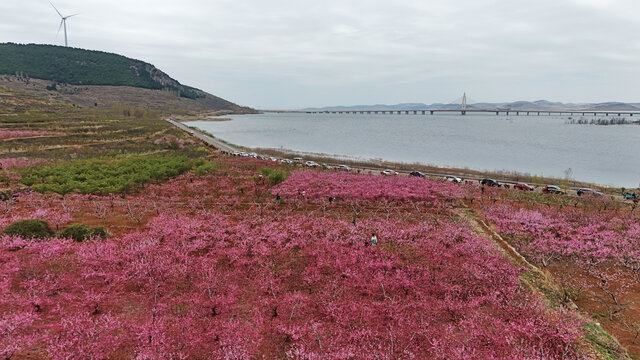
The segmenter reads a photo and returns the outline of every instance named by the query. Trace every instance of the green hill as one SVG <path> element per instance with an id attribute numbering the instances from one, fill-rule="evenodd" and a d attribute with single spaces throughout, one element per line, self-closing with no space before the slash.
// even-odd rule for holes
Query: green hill
<path id="1" fill-rule="evenodd" d="M 63 102 L 82 107 L 107 107 L 119 104 L 144 107 L 165 112 L 182 111 L 222 111 L 228 113 L 256 113 L 254 109 L 243 107 L 198 89 L 181 84 L 151 64 L 112 53 L 49 45 L 2 43 L 0 47 L 0 86 L 6 86 L 31 96 L 42 98 L 46 100 Z"/>
<path id="2" fill-rule="evenodd" d="M 103 85 L 128 86 L 152 89 L 167 89 L 179 92 L 180 96 L 193 99 L 204 97 L 204 92 L 181 84 L 150 64 L 141 61 L 110 53 L 58 46 L 29 44 L 25 45 L 6 43 L 0 45 L 0 74 L 25 74 L 34 78 L 75 85 Z"/>

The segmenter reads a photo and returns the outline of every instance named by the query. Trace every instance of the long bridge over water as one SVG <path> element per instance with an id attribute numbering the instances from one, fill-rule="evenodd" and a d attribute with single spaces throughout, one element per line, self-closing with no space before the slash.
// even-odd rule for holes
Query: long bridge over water
<path id="1" fill-rule="evenodd" d="M 608 117 L 609 115 L 621 117 L 628 114 L 631 118 L 635 114 L 640 114 L 640 111 L 604 110 L 591 110 L 587 109 L 581 110 L 524 110 L 502 109 L 478 109 L 468 108 L 466 93 L 464 93 L 461 99 L 459 109 L 435 109 L 383 110 L 329 110 L 307 111 L 305 113 L 314 114 L 399 114 L 397 115 L 405 114 L 407 115 L 412 114 L 416 115 L 420 114 L 425 115 L 428 113 L 433 116 L 436 113 L 458 113 L 465 116 L 468 113 L 483 113 L 499 115 L 501 114 L 508 115 L 513 114 L 518 115 L 535 115 L 539 116 L 544 115 L 571 115 L 594 116 L 603 115 Z"/>
<path id="2" fill-rule="evenodd" d="M 471 113 L 482 113 L 500 115 L 533 115 L 540 116 L 563 115 L 602 116 L 632 116 L 640 114 L 640 111 L 628 111 L 610 110 L 606 111 L 598 110 L 564 110 L 560 111 L 546 110 L 511 110 L 499 109 L 495 110 L 487 109 L 468 109 L 464 110 L 458 109 L 446 109 L 432 110 L 427 109 L 423 110 L 334 110 L 304 111 L 308 114 L 391 114 L 421 115 L 433 115 L 437 113 L 450 113 L 464 115 Z"/>

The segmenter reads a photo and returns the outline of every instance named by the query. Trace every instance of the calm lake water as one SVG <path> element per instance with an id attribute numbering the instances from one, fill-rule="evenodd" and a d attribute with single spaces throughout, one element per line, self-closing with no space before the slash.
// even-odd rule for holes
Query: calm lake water
<path id="1" fill-rule="evenodd" d="M 617 125 L 603 126 L 566 124 L 568 116 L 498 116 L 471 114 L 464 116 L 450 114 L 440 115 L 291 114 L 265 113 L 267 114 L 231 116 L 232 121 L 212 122 L 191 122 L 187 125 L 202 129 L 227 142 L 253 148 L 272 148 L 333 155 L 362 159 L 382 159 L 391 161 L 483 170 L 515 171 L 534 175 L 564 178 L 567 170 L 571 168 L 572 178 L 600 184 L 622 187 L 638 187 L 640 182 L 640 125 Z"/>

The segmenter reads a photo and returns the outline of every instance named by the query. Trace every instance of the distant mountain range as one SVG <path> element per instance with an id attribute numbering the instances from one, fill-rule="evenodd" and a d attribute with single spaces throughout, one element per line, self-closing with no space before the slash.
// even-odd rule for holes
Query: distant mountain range
<path id="1" fill-rule="evenodd" d="M 467 109 L 492 110 L 533 111 L 568 111 L 577 110 L 610 111 L 640 111 L 640 103 L 605 102 L 603 103 L 582 103 L 578 104 L 570 103 L 553 102 L 545 100 L 532 101 L 522 101 L 499 103 L 476 103 L 467 105 Z M 319 108 L 307 108 L 302 110 L 307 111 L 360 111 L 364 110 L 381 111 L 410 110 L 455 110 L 460 109 L 461 104 L 450 104 L 434 103 L 429 105 L 422 103 L 403 103 L 395 105 L 386 105 L 382 104 L 370 105 L 340 106 L 331 106 Z"/>

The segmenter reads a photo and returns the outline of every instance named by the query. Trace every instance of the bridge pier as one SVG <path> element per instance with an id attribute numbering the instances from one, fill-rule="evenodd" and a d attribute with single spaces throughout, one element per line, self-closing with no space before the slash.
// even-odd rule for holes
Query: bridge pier
<path id="1" fill-rule="evenodd" d="M 499 111 L 496 111 L 496 116 L 500 115 L 499 114 Z"/>
<path id="2" fill-rule="evenodd" d="M 466 115 L 466 111 L 464 110 L 462 110 L 461 113 L 461 115 Z"/>
<path id="3" fill-rule="evenodd" d="M 430 114 L 433 115 L 434 113 L 433 109 L 432 111 L 431 109 Z"/>

